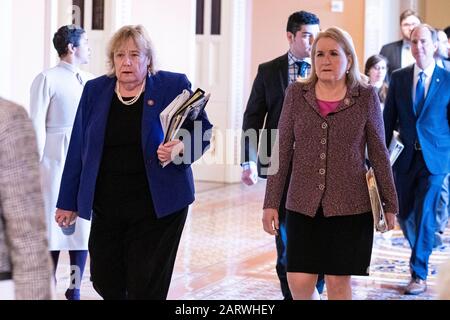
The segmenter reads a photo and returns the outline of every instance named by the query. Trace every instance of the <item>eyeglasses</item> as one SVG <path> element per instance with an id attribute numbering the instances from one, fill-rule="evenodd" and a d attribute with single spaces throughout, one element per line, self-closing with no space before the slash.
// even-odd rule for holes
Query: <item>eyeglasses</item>
<path id="1" fill-rule="evenodd" d="M 418 26 L 418 24 L 416 23 L 403 23 L 402 22 L 401 27 L 409 27 L 409 28 Z"/>

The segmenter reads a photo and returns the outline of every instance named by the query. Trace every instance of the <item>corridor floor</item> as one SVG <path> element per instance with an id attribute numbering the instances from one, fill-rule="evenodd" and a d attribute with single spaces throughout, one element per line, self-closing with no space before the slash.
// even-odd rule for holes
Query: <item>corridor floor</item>
<path id="1" fill-rule="evenodd" d="M 197 199 L 190 212 L 181 241 L 168 298 L 174 300 L 278 300 L 282 299 L 275 270 L 275 250 L 274 239 L 263 231 L 261 222 L 262 208 L 265 186 L 265 182 L 259 182 L 256 186 L 248 187 L 238 184 L 226 185 L 211 183 L 197 183 Z M 375 234 L 370 277 L 353 277 L 353 298 L 360 300 L 385 300 L 436 299 L 435 284 L 438 265 L 450 257 L 450 227 L 446 232 L 443 245 L 432 253 L 430 264 L 429 288 L 426 293 L 418 296 L 405 296 L 402 291 L 409 279 L 408 261 L 410 253 L 410 249 L 400 230 L 395 230 L 383 235 Z M 69 264 L 67 254 L 63 252 L 57 272 L 57 298 L 62 300 L 69 281 Z M 95 300 L 100 298 L 93 289 L 89 279 L 89 260 L 81 287 L 82 300 Z M 326 300 L 326 290 L 322 296 Z"/>

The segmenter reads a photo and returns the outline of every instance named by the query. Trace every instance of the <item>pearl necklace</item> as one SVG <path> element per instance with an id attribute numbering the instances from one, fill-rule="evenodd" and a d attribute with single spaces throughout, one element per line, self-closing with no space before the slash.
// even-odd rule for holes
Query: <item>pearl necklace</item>
<path id="1" fill-rule="evenodd" d="M 144 90 L 145 84 L 146 84 L 146 80 L 144 78 L 144 80 L 141 87 L 139 92 L 138 93 L 133 99 L 126 101 L 123 98 L 120 93 L 120 90 L 119 81 L 117 81 L 116 86 L 115 92 L 116 92 L 118 98 L 121 103 L 127 106 L 130 106 L 137 102 L 141 95 Z"/>

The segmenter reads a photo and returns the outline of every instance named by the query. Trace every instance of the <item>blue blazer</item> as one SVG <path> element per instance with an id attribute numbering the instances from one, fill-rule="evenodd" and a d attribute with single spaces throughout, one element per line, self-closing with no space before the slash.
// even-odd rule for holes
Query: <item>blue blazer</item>
<path id="1" fill-rule="evenodd" d="M 394 169 L 404 173 L 408 171 L 412 162 L 414 153 L 414 144 L 416 140 L 420 143 L 427 168 L 434 175 L 446 174 L 450 172 L 450 72 L 436 66 L 421 114 L 416 116 L 413 109 L 413 102 L 412 98 L 414 69 L 414 65 L 399 70 L 393 73 L 390 84 L 383 114 L 386 133 L 386 143 L 390 142 L 398 120 L 398 129 L 400 133 L 400 137 L 405 147 L 394 165 Z"/>
<path id="2" fill-rule="evenodd" d="M 57 208 L 77 212 L 79 217 L 90 220 L 92 212 L 97 176 L 102 157 L 106 126 L 116 82 L 116 77 L 103 76 L 86 83 L 77 112 L 71 137 L 60 189 Z M 163 133 L 159 118 L 160 112 L 184 89 L 190 89 L 191 85 L 185 75 L 161 71 L 147 78 L 142 119 L 142 145 L 147 176 L 156 214 L 159 218 L 169 215 L 186 207 L 194 201 L 194 187 L 193 176 L 190 164 L 183 163 L 179 165 L 172 163 L 162 169 L 157 156 L 157 150 L 163 139 Z M 190 143 L 184 140 L 187 149 L 184 153 L 185 160 L 190 158 L 192 162 L 200 158 L 209 146 L 211 124 L 204 110 L 197 119 L 202 125 L 202 136 L 192 134 Z M 192 122 L 187 125 L 186 129 L 193 133 L 194 126 Z M 194 137 L 198 148 L 194 148 Z"/>

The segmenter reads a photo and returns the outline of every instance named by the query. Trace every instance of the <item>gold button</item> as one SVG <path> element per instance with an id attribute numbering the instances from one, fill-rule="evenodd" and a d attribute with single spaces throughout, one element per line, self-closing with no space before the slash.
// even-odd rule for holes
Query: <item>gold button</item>
<path id="1" fill-rule="evenodd" d="M 156 103 L 152 100 L 148 100 L 147 104 L 149 105 L 147 106 L 153 107 L 155 104 Z"/>
<path id="2" fill-rule="evenodd" d="M 320 175 L 325 175 L 326 171 L 325 169 L 320 169 L 319 172 Z"/>
<path id="3" fill-rule="evenodd" d="M 324 153 L 323 152 L 320 156 L 320 157 L 322 160 L 326 159 L 326 154 Z"/>
<path id="4" fill-rule="evenodd" d="M 327 142 L 328 141 L 324 138 L 322 139 L 321 140 L 321 144 L 325 145 Z"/>
<path id="5" fill-rule="evenodd" d="M 319 190 L 323 191 L 325 189 L 325 185 L 321 184 L 319 186 Z"/>
<path id="6" fill-rule="evenodd" d="M 322 125 L 322 129 L 327 129 L 328 128 L 328 124 L 327 123 L 323 123 Z"/>

